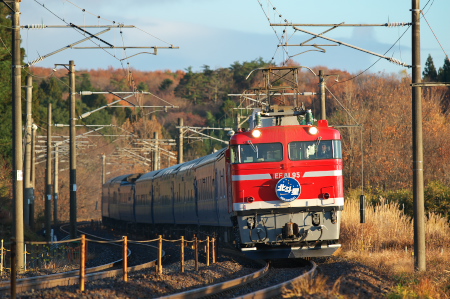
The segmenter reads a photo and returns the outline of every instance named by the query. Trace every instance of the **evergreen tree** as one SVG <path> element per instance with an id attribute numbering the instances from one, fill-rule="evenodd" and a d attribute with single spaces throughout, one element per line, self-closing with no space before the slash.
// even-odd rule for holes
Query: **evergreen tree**
<path id="1" fill-rule="evenodd" d="M 197 73 L 192 71 L 192 67 L 188 67 L 186 75 L 181 79 L 179 84 L 175 90 L 175 94 L 180 97 L 186 98 L 193 102 L 193 104 L 197 104 L 202 103 L 203 99 L 202 91 L 204 86 L 205 78 L 203 73 Z"/>
<path id="2" fill-rule="evenodd" d="M 450 82 L 450 60 L 447 56 L 444 61 L 444 64 L 442 68 L 439 68 L 438 79 L 439 77 L 439 82 Z"/>
<path id="3" fill-rule="evenodd" d="M 427 82 L 437 82 L 438 78 L 438 76 L 436 68 L 435 68 L 433 60 L 430 54 L 429 54 L 425 64 L 425 68 L 422 74 L 423 74 L 423 80 Z"/>
<path id="4" fill-rule="evenodd" d="M 240 63 L 236 61 L 235 63 L 231 65 L 230 69 L 232 70 L 233 74 L 233 78 L 235 82 L 236 88 L 236 92 L 240 93 L 244 91 L 245 89 L 249 89 L 251 85 L 252 80 L 247 80 L 247 77 L 251 71 L 263 67 L 270 65 L 267 61 L 266 63 L 261 57 L 249 62 Z"/>
<path id="5" fill-rule="evenodd" d="M 2 4 L 0 7 L 0 38 L 2 42 L 0 49 L 0 69 L 2 70 L 0 73 L 0 121 L 1 125 L 0 136 L 0 162 L 2 165 L 4 161 L 12 162 L 12 117 L 12 71 L 11 73 L 12 65 L 12 54 L 11 56 L 12 44 L 11 31 L 10 29 L 12 25 L 11 18 L 6 17 L 12 13 L 6 5 Z"/>

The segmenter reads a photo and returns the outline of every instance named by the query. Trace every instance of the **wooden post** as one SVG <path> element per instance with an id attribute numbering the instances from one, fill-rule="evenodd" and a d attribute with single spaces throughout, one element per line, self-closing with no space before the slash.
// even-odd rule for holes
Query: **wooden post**
<path id="1" fill-rule="evenodd" d="M 86 261 L 86 257 L 85 246 L 86 238 L 84 234 L 81 235 L 80 254 L 80 290 L 82 293 L 85 289 L 85 279 Z"/>
<path id="2" fill-rule="evenodd" d="M 206 247 L 206 265 L 209 266 L 210 264 L 210 237 L 208 236 L 207 235 L 206 244 L 207 242 Z"/>
<path id="3" fill-rule="evenodd" d="M 185 267 L 184 250 L 184 236 L 182 236 L 181 239 L 181 245 L 180 249 L 181 255 L 181 272 L 184 273 L 185 271 Z"/>
<path id="4" fill-rule="evenodd" d="M 128 240 L 127 236 L 123 236 L 123 279 L 126 283 L 128 280 Z"/>
<path id="5" fill-rule="evenodd" d="M 212 263 L 215 264 L 216 262 L 216 248 L 215 244 L 216 240 L 213 236 L 212 241 Z"/>
<path id="6" fill-rule="evenodd" d="M 3 275 L 4 261 L 4 254 L 3 256 L 4 250 L 4 241 L 2 238 L 1 242 L 0 255 L 0 275 Z"/>
<path id="7" fill-rule="evenodd" d="M 159 235 L 159 242 L 158 259 L 158 273 L 161 274 L 162 274 L 162 258 L 163 246 L 162 241 L 163 243 L 162 235 Z"/>
<path id="8" fill-rule="evenodd" d="M 194 242 L 195 258 L 195 271 L 198 271 L 198 259 L 199 255 L 198 248 L 198 240 L 196 235 L 194 235 Z"/>

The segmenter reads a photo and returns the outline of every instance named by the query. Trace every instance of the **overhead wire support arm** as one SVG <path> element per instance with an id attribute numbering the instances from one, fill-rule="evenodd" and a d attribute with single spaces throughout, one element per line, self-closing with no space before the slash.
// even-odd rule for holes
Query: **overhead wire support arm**
<path id="1" fill-rule="evenodd" d="M 147 145 L 152 148 L 152 150 L 158 149 L 159 150 L 163 152 L 164 154 L 173 158 L 177 157 L 176 156 L 175 154 L 168 150 L 154 144 L 153 144 L 141 139 L 142 143 L 143 143 Z M 163 145 L 168 145 L 166 144 L 160 144 Z"/>
<path id="2" fill-rule="evenodd" d="M 75 25 L 72 23 L 70 23 L 70 26 L 75 28 L 81 31 L 86 34 L 90 35 L 92 39 L 93 38 L 94 38 L 110 46 L 111 48 L 114 47 L 113 45 L 100 38 L 85 30 L 76 25 Z"/>
<path id="3" fill-rule="evenodd" d="M 228 145 L 230 143 L 227 141 L 225 141 L 208 135 L 197 131 L 192 129 L 188 127 L 186 129 L 202 136 L 218 141 Z"/>
<path id="4" fill-rule="evenodd" d="M 299 31 L 321 38 L 337 43 L 337 44 L 346 46 L 366 53 L 386 59 L 392 62 L 409 68 L 412 67 L 412 66 L 402 62 L 394 58 L 379 54 L 356 46 L 330 38 L 325 36 L 308 31 L 304 29 L 299 28 L 295 26 L 293 26 L 294 30 Z M 301 43 L 300 45 L 297 46 L 301 46 Z"/>
<path id="5" fill-rule="evenodd" d="M 68 45 L 60 49 L 43 56 L 42 56 L 35 60 L 24 65 L 24 67 L 29 67 L 37 63 L 42 61 L 46 58 L 53 55 L 68 49 L 73 48 L 73 46 L 79 44 L 92 38 L 94 38 L 91 36 L 89 37 L 87 37 L 79 41 Z M 111 29 L 109 28 L 108 28 L 94 35 L 100 35 L 109 31 Z"/>
<path id="6" fill-rule="evenodd" d="M 402 22 L 395 22 L 393 23 L 369 24 L 347 24 L 343 23 L 337 24 L 305 24 L 287 23 L 277 24 L 271 23 L 270 26 L 301 26 L 320 27 L 330 27 L 334 26 L 339 27 L 366 27 L 364 26 L 371 27 L 391 27 L 408 26 L 412 25 L 412 23 Z"/>
<path id="7" fill-rule="evenodd" d="M 163 47 L 151 46 L 147 47 L 143 46 L 116 46 L 112 45 L 109 47 L 97 47 L 99 46 L 93 47 L 73 47 L 73 49 L 116 49 L 156 49 L 179 49 L 179 47 L 172 47 L 174 46 L 167 47 Z M 129 58 L 133 56 L 128 57 Z M 150 53 L 153 54 L 155 53 Z"/>
<path id="8" fill-rule="evenodd" d="M 188 129 L 193 131 L 194 130 L 232 130 L 232 128 L 221 128 L 205 127 L 200 127 L 184 126 L 176 126 L 176 128 Z"/>
<path id="9" fill-rule="evenodd" d="M 35 29 L 56 28 L 65 28 L 63 29 L 71 28 L 75 26 L 69 25 L 55 25 L 35 24 L 31 24 L 29 25 L 22 25 L 21 28 L 24 29 Z M 133 25 L 126 25 L 121 24 L 117 25 L 76 25 L 77 28 L 127 28 L 135 28 L 135 26 Z"/>

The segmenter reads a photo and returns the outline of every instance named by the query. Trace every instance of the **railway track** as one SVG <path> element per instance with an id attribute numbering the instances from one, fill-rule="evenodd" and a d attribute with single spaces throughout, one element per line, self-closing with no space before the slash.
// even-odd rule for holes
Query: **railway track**
<path id="1" fill-rule="evenodd" d="M 301 278 L 301 274 L 306 275 L 315 270 L 315 264 L 302 265 L 295 265 L 296 267 L 292 269 L 293 259 L 288 261 L 290 267 L 274 262 L 270 264 L 259 261 L 259 267 L 251 266 L 249 267 L 256 270 L 249 274 L 249 268 L 242 277 L 239 277 L 182 292 L 167 295 L 160 293 L 159 297 L 157 292 L 146 294 L 150 297 L 167 298 L 267 298 L 280 297 L 283 287 Z M 63 286 L 78 285 L 80 281 L 79 270 L 50 275 L 23 279 L 18 280 L 17 293 L 18 294 L 29 291 L 58 286 Z M 95 280 L 100 280 L 105 278 L 121 276 L 124 273 L 122 267 L 116 269 L 121 260 L 101 266 L 89 268 L 85 278 L 87 282 L 91 282 L 88 286 Z M 156 259 L 145 263 L 133 266 L 128 268 L 129 272 L 151 267 L 156 265 Z M 8 295 L 10 290 L 8 281 L 0 285 L 0 292 L 1 296 Z M 242 259 L 240 263 L 245 264 L 250 263 L 254 265 L 256 261 L 250 261 L 239 254 L 234 260 Z M 229 256 L 237 253 L 234 251 L 221 249 L 221 253 Z M 69 289 L 64 287 L 64 291 L 71 292 L 72 297 L 78 288 L 73 286 Z M 83 234 L 88 234 L 90 239 L 95 237 L 83 230 Z M 92 287 L 89 292 L 96 291 L 97 285 Z M 145 283 L 149 285 L 153 284 L 151 278 Z M 307 267 L 307 271 L 298 269 Z M 161 279 L 168 278 L 164 274 Z M 287 272 L 292 272 L 287 276 Z M 122 285 L 119 289 L 125 287 Z M 173 290 L 169 292 L 177 292 Z"/>
<path id="2" fill-rule="evenodd" d="M 288 278 L 280 280 L 279 274 L 283 272 L 283 276 L 286 276 L 286 267 L 278 265 L 275 267 L 271 266 L 269 262 L 264 264 L 264 267 L 251 274 L 231 280 L 183 292 L 160 297 L 160 299 L 179 299 L 202 298 L 218 298 L 222 299 L 227 298 L 240 298 L 244 299 L 259 298 L 274 298 L 281 297 L 283 289 L 293 283 L 313 274 L 316 269 L 316 264 L 312 261 L 301 260 L 305 263 L 302 267 L 304 270 L 291 271 L 290 275 L 287 275 Z M 293 272 L 303 272 L 298 275 Z M 292 268 L 292 259 L 291 264 L 288 268 Z"/>

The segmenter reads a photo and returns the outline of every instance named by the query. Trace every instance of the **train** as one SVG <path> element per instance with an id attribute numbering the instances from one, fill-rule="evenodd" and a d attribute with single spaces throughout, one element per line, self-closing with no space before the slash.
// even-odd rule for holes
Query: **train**
<path id="1" fill-rule="evenodd" d="M 255 258 L 313 257 L 330 255 L 340 247 L 339 238 L 341 215 L 344 205 L 342 165 L 341 135 L 338 130 L 328 126 L 327 120 L 321 120 L 317 126 L 305 125 L 270 126 L 236 133 L 230 139 L 229 146 L 202 158 L 143 174 L 128 174 L 111 179 L 103 185 L 102 200 L 102 218 L 104 223 L 118 222 L 145 225 L 168 225 L 179 228 L 195 230 L 208 228 L 220 232 L 222 239 L 233 244 L 248 256 Z"/>
<path id="2" fill-rule="evenodd" d="M 319 120 L 313 126 L 310 110 L 284 106 L 273 106 L 269 109 L 255 109 L 252 114 L 249 128 L 231 134 L 228 146 L 209 155 L 187 162 L 142 174 L 127 174 L 111 179 L 102 186 L 102 221 L 108 225 L 119 224 L 145 227 L 149 230 L 177 231 L 181 234 L 192 232 L 212 232 L 222 241 L 230 244 L 249 257 L 256 259 L 298 258 L 329 256 L 341 247 L 339 240 L 341 217 L 344 206 L 344 193 L 342 147 L 342 137 L 339 130 L 329 125 L 328 120 Z"/>

